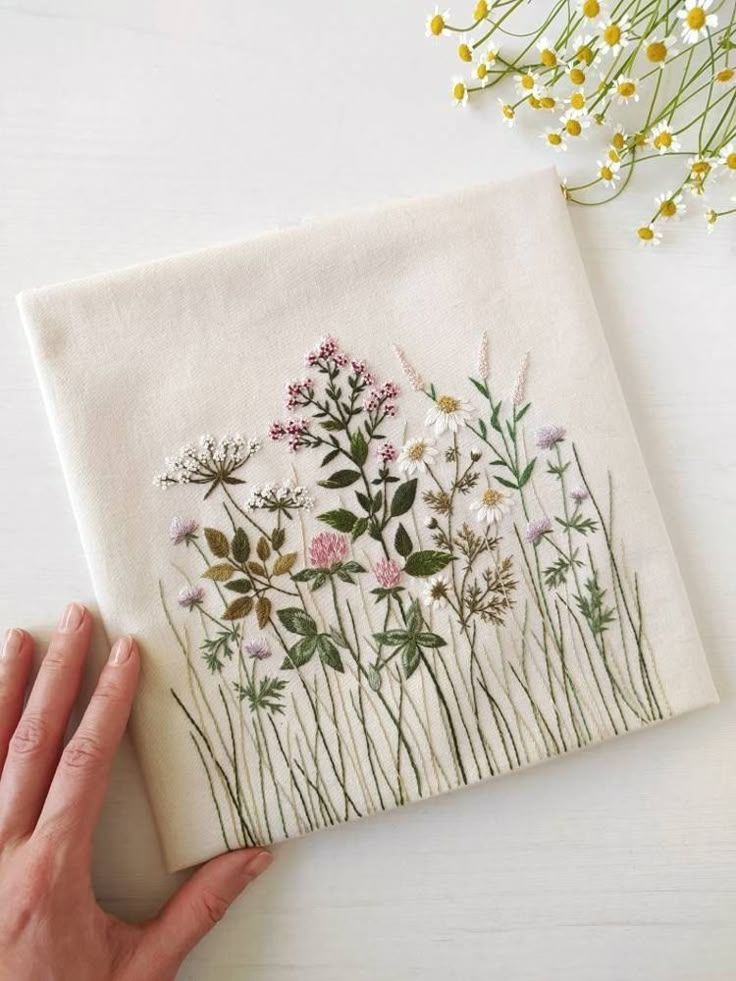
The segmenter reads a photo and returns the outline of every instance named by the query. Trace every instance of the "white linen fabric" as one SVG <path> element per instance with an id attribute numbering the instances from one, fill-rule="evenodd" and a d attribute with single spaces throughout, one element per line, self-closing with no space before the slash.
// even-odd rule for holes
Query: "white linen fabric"
<path id="1" fill-rule="evenodd" d="M 717 700 L 695 625 L 598 320 L 555 173 L 549 170 L 504 184 L 406 202 L 21 295 L 19 300 L 106 627 L 112 635 L 131 633 L 140 640 L 145 664 L 132 729 L 170 870 L 191 865 L 228 848 L 294 837 L 495 776 L 665 719 Z"/>

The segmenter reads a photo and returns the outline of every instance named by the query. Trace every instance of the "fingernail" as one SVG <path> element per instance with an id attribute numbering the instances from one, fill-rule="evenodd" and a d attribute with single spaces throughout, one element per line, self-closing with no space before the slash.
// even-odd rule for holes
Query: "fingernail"
<path id="1" fill-rule="evenodd" d="M 0 655 L 0 659 L 5 660 L 9 660 L 15 657 L 19 654 L 23 641 L 24 634 L 21 630 L 14 628 L 10 628 L 6 633 Z"/>
<path id="2" fill-rule="evenodd" d="M 255 877 L 259 875 L 271 864 L 273 856 L 270 852 L 264 850 L 259 852 L 250 858 L 246 864 L 246 870 L 251 876 Z"/>
<path id="3" fill-rule="evenodd" d="M 76 603 L 71 603 L 66 608 L 59 622 L 58 628 L 61 632 L 68 633 L 76 631 L 82 624 L 84 617 L 84 608 Z"/>
<path id="4" fill-rule="evenodd" d="M 111 650 L 109 660 L 110 664 L 117 666 L 124 664 L 130 656 L 132 643 L 130 637 L 124 637 L 117 640 Z"/>

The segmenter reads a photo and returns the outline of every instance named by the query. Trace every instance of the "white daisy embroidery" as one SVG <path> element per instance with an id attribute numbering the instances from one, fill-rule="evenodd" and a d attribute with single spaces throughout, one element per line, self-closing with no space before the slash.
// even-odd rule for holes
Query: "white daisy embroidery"
<path id="1" fill-rule="evenodd" d="M 410 477 L 426 472 L 428 464 L 433 462 L 438 453 L 433 440 L 429 439 L 415 438 L 407 442 L 402 448 L 398 458 L 399 468 Z"/>
<path id="2" fill-rule="evenodd" d="M 496 489 L 488 488 L 482 493 L 480 498 L 470 503 L 470 510 L 476 511 L 476 518 L 477 522 L 498 525 L 510 511 L 513 503 L 510 495 Z"/>
<path id="3" fill-rule="evenodd" d="M 439 436 L 448 430 L 455 433 L 466 424 L 471 415 L 471 408 L 468 402 L 446 394 L 438 397 L 428 412 L 425 422 L 427 426 L 434 426 L 435 434 Z"/>

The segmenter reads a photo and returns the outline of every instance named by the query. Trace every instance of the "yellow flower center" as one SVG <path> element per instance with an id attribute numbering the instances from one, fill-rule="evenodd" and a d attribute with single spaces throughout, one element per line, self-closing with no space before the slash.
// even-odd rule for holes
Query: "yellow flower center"
<path id="1" fill-rule="evenodd" d="M 677 206 L 674 200 L 670 199 L 663 202 L 660 208 L 660 213 L 663 217 L 668 218 L 674 217 L 677 213 Z"/>
<path id="2" fill-rule="evenodd" d="M 503 495 L 498 491 L 489 488 L 482 493 L 482 502 L 485 507 L 494 507 L 503 500 Z"/>
<path id="3" fill-rule="evenodd" d="M 584 84 L 586 78 L 585 74 L 580 68 L 575 67 L 570 70 L 569 75 L 570 80 L 573 84 L 578 85 Z"/>
<path id="4" fill-rule="evenodd" d="M 487 68 L 485 64 L 481 63 L 477 66 L 476 72 L 477 78 L 481 79 L 485 78 L 487 74 Z"/>
<path id="5" fill-rule="evenodd" d="M 621 28 L 616 24 L 611 24 L 604 28 L 602 33 L 602 37 L 606 44 L 612 47 L 620 42 L 621 38 Z"/>
<path id="6" fill-rule="evenodd" d="M 601 178 L 605 181 L 611 181 L 613 178 L 613 171 L 608 166 L 604 165 L 600 168 L 599 174 Z"/>
<path id="7" fill-rule="evenodd" d="M 437 400 L 437 406 L 442 413 L 449 414 L 456 412 L 460 409 L 460 402 L 455 398 L 448 395 L 442 395 Z"/>
<path id="8" fill-rule="evenodd" d="M 565 129 L 568 135 L 575 137 L 580 136 L 582 130 L 582 126 L 578 120 L 574 119 L 568 119 L 565 125 Z"/>
<path id="9" fill-rule="evenodd" d="M 557 146 L 561 145 L 562 141 L 562 138 L 560 134 L 556 132 L 551 132 L 547 134 L 547 140 L 550 145 Z"/>
<path id="10" fill-rule="evenodd" d="M 597 17 L 600 12 L 600 3 L 596 0 L 584 0 L 582 7 L 582 12 L 584 16 L 591 19 Z"/>
<path id="11" fill-rule="evenodd" d="M 729 169 L 736 170 L 736 152 L 732 152 L 726 156 L 725 161 L 725 166 Z"/>
<path id="12" fill-rule="evenodd" d="M 705 176 L 711 171 L 711 165 L 706 161 L 695 161 L 691 166 L 691 172 L 696 175 Z"/>
<path id="13" fill-rule="evenodd" d="M 453 88 L 453 98 L 459 102 L 465 98 L 466 90 L 465 84 L 461 82 L 456 82 Z"/>
<path id="14" fill-rule="evenodd" d="M 729 68 L 725 68 L 717 73 L 716 78 L 717 82 L 726 83 L 732 80 L 736 74 L 736 70 Z"/>
<path id="15" fill-rule="evenodd" d="M 515 115 L 514 110 L 512 106 L 508 104 L 504 104 L 502 107 L 502 113 L 506 119 L 513 119 Z"/>
<path id="16" fill-rule="evenodd" d="M 649 44 L 646 49 L 646 55 L 649 60 L 654 63 L 661 63 L 666 59 L 667 53 L 667 47 L 662 41 L 657 41 Z"/>
<path id="17" fill-rule="evenodd" d="M 471 62 L 473 57 L 471 49 L 466 43 L 461 43 L 458 48 L 458 55 L 461 60 L 465 62 Z"/>
<path id="18" fill-rule="evenodd" d="M 535 86 L 535 78 L 530 74 L 528 73 L 520 77 L 520 83 L 521 87 L 528 91 L 532 90 Z"/>
<path id="19" fill-rule="evenodd" d="M 617 132 L 613 134 L 612 143 L 613 147 L 620 152 L 624 148 L 625 144 L 625 139 L 624 134 L 620 132 Z"/>
<path id="20" fill-rule="evenodd" d="M 417 441 L 408 449 L 406 454 L 409 459 L 413 461 L 418 461 L 422 459 L 426 448 L 426 443 L 423 441 Z"/>
<path id="21" fill-rule="evenodd" d="M 441 35 L 445 26 L 444 18 L 440 14 L 436 14 L 431 18 L 429 26 L 431 33 L 435 36 Z"/>
<path id="22" fill-rule="evenodd" d="M 583 44 L 576 53 L 577 59 L 590 66 L 594 58 L 594 51 L 588 46 Z"/>
<path id="23" fill-rule="evenodd" d="M 473 16 L 476 21 L 482 19 L 486 17 L 488 13 L 488 6 L 486 0 L 480 0 L 476 5 Z"/>
<path id="24" fill-rule="evenodd" d="M 572 94 L 570 100 L 570 104 L 573 109 L 580 110 L 585 107 L 585 97 L 584 93 L 580 92 L 576 92 Z"/>
<path id="25" fill-rule="evenodd" d="M 704 26 L 706 19 L 705 11 L 700 7 L 695 6 L 689 10 L 686 17 L 686 22 L 689 27 L 694 30 L 699 30 Z"/>
<path id="26" fill-rule="evenodd" d="M 548 96 L 543 96 L 540 101 L 542 108 L 547 109 L 552 109 L 556 106 L 556 101 L 554 97 Z"/>
<path id="27" fill-rule="evenodd" d="M 712 209 L 709 209 L 706 214 L 706 219 L 708 224 L 711 225 L 716 223 L 718 216 L 716 212 Z"/>
<path id="28" fill-rule="evenodd" d="M 539 99 L 533 95 L 528 97 L 527 101 L 531 108 L 536 109 L 541 109 L 541 103 Z"/>
<path id="29" fill-rule="evenodd" d="M 663 131 L 656 136 L 653 141 L 653 144 L 657 149 L 670 148 L 672 144 L 672 134 L 667 131 Z"/>
<path id="30" fill-rule="evenodd" d="M 634 144 L 638 147 L 644 146 L 647 141 L 646 133 L 642 131 L 635 134 L 634 139 Z"/>
<path id="31" fill-rule="evenodd" d="M 643 226 L 638 229 L 637 233 L 639 238 L 644 241 L 651 241 L 654 237 L 654 233 L 652 229 L 647 226 Z"/>
<path id="32" fill-rule="evenodd" d="M 631 98 L 636 92 L 636 84 L 631 81 L 623 81 L 617 86 L 617 90 L 620 95 L 625 98 Z"/>
<path id="33" fill-rule="evenodd" d="M 555 67 L 557 63 L 557 57 L 554 51 L 547 49 L 543 49 L 540 54 L 541 63 L 546 67 Z"/>
<path id="34" fill-rule="evenodd" d="M 487 54 L 487 60 L 489 64 L 493 64 L 496 60 L 497 56 L 497 51 L 493 48 L 489 48 Z"/>
<path id="35" fill-rule="evenodd" d="M 615 148 L 610 148 L 607 155 L 609 160 L 614 163 L 619 163 L 621 159 L 619 154 Z"/>

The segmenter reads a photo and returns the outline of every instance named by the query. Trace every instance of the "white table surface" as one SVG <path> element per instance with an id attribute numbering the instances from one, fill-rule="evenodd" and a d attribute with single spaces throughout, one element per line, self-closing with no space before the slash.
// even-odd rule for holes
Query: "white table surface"
<path id="1" fill-rule="evenodd" d="M 656 187 L 643 176 L 638 188 L 611 208 L 574 211 L 576 230 L 618 370 L 679 559 L 723 701 L 719 706 L 514 777 L 279 847 L 274 866 L 187 962 L 180 977 L 200 981 L 394 981 L 498 978 L 508 981 L 729 981 L 736 978 L 736 590 L 735 582 L 736 460 L 734 381 L 735 221 L 706 238 L 701 218 L 683 223 L 670 243 L 647 255 L 638 250 L 631 231 L 650 210 Z M 224 0 L 0 0 L 0 309 L 2 313 L 2 370 L 0 374 L 0 621 L 47 632 L 67 598 L 93 603 L 93 594 L 13 298 L 19 289 L 72 278 L 348 208 L 500 177 L 546 162 L 538 139 L 501 128 L 493 95 L 483 111 L 453 111 L 446 94 L 453 58 L 424 37 L 422 0 L 373 0 L 369 3 Z M 145 797 L 129 748 L 117 768 L 97 850 L 96 881 L 105 906 L 131 919 L 150 915 L 174 884 L 163 872 Z"/>

